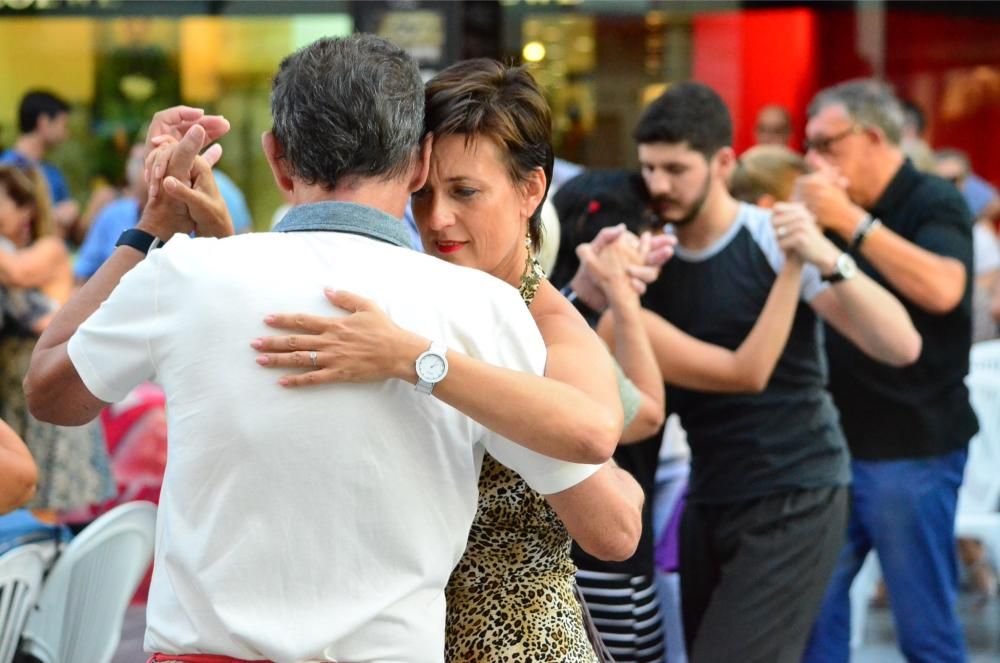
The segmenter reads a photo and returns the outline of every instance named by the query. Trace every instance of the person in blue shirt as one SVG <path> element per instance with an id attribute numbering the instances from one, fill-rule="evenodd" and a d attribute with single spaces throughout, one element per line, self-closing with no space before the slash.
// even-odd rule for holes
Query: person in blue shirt
<path id="1" fill-rule="evenodd" d="M 115 245 L 122 232 L 136 225 L 148 194 L 143 178 L 145 148 L 143 144 L 137 144 L 132 147 L 125 167 L 126 183 L 125 195 L 109 203 L 98 213 L 90 227 L 77 255 L 74 267 L 74 273 L 77 281 L 84 281 L 94 274 L 115 249 Z"/>
<path id="2" fill-rule="evenodd" d="M 0 163 L 13 164 L 23 168 L 38 167 L 43 173 L 47 181 L 52 203 L 52 216 L 62 235 L 73 227 L 80 215 L 80 208 L 77 202 L 71 198 L 69 188 L 64 176 L 56 166 L 44 160 L 45 156 L 69 137 L 68 123 L 70 107 L 65 100 L 49 92 L 36 90 L 26 93 L 20 103 L 18 115 L 20 134 L 13 147 L 0 154 Z"/>
<path id="3" fill-rule="evenodd" d="M 245 197 L 233 180 L 217 168 L 212 171 L 219 192 L 229 211 L 235 234 L 253 231 L 251 216 Z"/>

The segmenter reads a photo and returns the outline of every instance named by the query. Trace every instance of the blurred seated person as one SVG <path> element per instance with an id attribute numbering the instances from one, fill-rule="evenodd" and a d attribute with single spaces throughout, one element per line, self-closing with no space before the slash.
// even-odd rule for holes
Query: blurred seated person
<path id="1" fill-rule="evenodd" d="M 755 139 L 757 145 L 774 145 L 787 146 L 791 138 L 792 126 L 791 116 L 788 110 L 778 104 L 770 104 L 763 107 L 758 113 L 755 126 Z"/>

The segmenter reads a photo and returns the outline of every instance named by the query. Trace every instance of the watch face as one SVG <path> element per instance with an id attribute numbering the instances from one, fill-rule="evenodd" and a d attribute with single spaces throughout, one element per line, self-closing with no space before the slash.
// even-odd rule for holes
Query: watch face
<path id="1" fill-rule="evenodd" d="M 857 271 L 857 267 L 856 263 L 850 255 L 843 253 L 837 261 L 838 270 L 845 279 L 853 278 Z"/>
<path id="2" fill-rule="evenodd" d="M 433 383 L 439 381 L 444 377 L 446 370 L 446 360 L 439 355 L 427 353 L 422 356 L 418 362 L 416 368 L 419 378 L 424 381 Z"/>

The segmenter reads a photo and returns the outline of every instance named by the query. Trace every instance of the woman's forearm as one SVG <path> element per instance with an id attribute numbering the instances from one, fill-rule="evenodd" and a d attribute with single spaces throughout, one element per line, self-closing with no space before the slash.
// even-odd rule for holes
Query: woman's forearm
<path id="1" fill-rule="evenodd" d="M 801 285 L 802 263 L 795 259 L 788 257 L 782 270 L 777 277 L 760 316 L 749 334 L 734 353 L 734 358 L 746 381 L 753 391 L 762 391 L 766 386 L 785 347 L 792 328 L 799 302 Z"/>
<path id="2" fill-rule="evenodd" d="M 469 416 L 484 426 L 517 443 L 539 453 L 566 461 L 582 463 L 601 463 L 610 458 L 617 444 L 621 431 L 620 405 L 616 417 L 614 408 L 608 407 L 576 387 L 557 380 L 522 372 L 496 367 L 455 351 L 448 351 L 449 374 L 434 390 L 435 396 Z"/>
<path id="3" fill-rule="evenodd" d="M 8 286 L 22 288 L 39 288 L 45 286 L 58 275 L 60 264 L 69 260 L 62 241 L 52 237 L 45 237 L 30 247 L 14 253 L 0 252 L 0 282 Z"/>
<path id="4" fill-rule="evenodd" d="M 484 426 L 510 440 L 539 453 L 562 460 L 581 463 L 602 463 L 612 456 L 621 432 L 621 409 L 607 406 L 578 388 L 559 380 L 495 366 L 450 349 L 447 354 L 449 367 L 447 376 L 433 388 L 433 396 L 454 407 Z M 394 377 L 416 384 L 415 358 L 428 347 L 429 342 L 414 334 L 400 349 L 401 362 Z"/>
<path id="5" fill-rule="evenodd" d="M 664 384 L 653 349 L 642 320 L 642 310 L 637 301 L 631 302 L 612 297 L 611 310 L 614 314 L 610 317 L 613 336 L 614 355 L 626 377 L 634 384 L 640 395 L 639 409 L 632 421 L 628 423 L 623 431 L 621 442 L 626 443 L 640 441 L 654 434 L 662 425 L 665 417 Z"/>
<path id="6" fill-rule="evenodd" d="M 752 393 L 764 390 L 787 342 L 798 304 L 802 266 L 798 261 L 788 260 L 776 279 L 761 314 L 748 335 L 735 351 L 691 337 L 652 312 L 643 311 L 643 321 L 665 381 L 685 388 L 713 392 Z"/>

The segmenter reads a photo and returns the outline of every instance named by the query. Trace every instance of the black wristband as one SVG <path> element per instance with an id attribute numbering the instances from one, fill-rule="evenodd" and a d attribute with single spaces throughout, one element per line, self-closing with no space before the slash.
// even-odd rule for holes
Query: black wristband
<path id="1" fill-rule="evenodd" d="M 132 228 L 124 231 L 116 242 L 115 246 L 128 246 L 137 250 L 146 255 L 151 251 L 161 246 L 166 242 L 153 235 L 137 228 Z"/>

